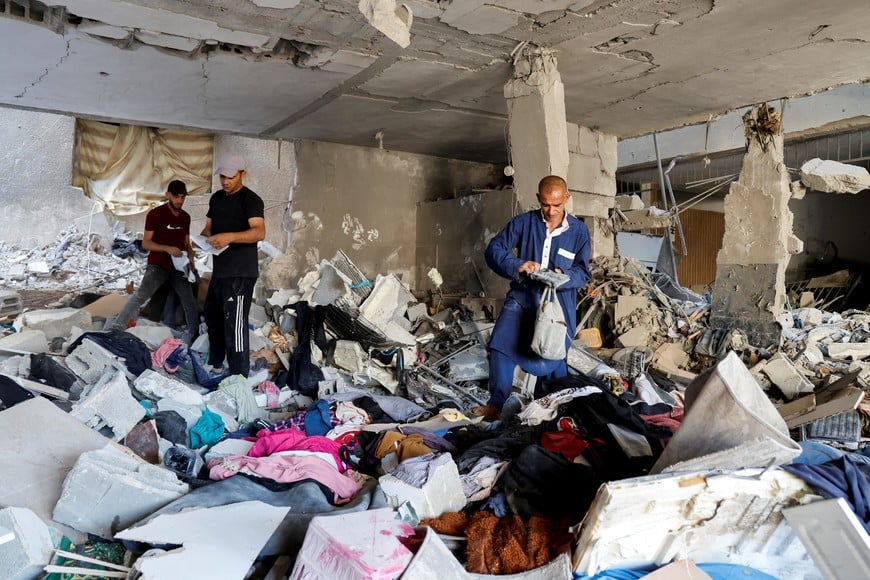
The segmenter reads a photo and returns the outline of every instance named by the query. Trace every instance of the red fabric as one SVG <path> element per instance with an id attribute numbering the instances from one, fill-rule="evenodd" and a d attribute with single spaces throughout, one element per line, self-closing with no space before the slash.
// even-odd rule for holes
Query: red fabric
<path id="1" fill-rule="evenodd" d="M 671 412 L 657 415 L 648 415 L 640 414 L 640 417 L 646 422 L 653 425 L 668 427 L 674 434 L 680 426 L 684 416 L 684 407 L 675 407 Z"/>
<path id="2" fill-rule="evenodd" d="M 540 445 L 549 451 L 561 453 L 571 462 L 589 448 L 589 443 L 570 431 L 561 431 L 557 432 L 545 432 L 542 436 Z"/>

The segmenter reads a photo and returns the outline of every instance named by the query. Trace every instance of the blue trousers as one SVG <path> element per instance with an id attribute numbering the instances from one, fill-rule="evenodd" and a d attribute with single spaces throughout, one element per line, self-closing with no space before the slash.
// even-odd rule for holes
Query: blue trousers
<path id="1" fill-rule="evenodd" d="M 501 410 L 510 393 L 513 383 L 514 369 L 519 365 L 526 372 L 538 377 L 539 382 L 543 380 L 548 380 L 567 376 L 567 360 L 556 361 L 541 359 L 537 361 L 526 360 L 519 364 L 507 355 L 497 350 L 490 350 L 489 357 L 489 385 L 490 397 L 488 403 Z"/>

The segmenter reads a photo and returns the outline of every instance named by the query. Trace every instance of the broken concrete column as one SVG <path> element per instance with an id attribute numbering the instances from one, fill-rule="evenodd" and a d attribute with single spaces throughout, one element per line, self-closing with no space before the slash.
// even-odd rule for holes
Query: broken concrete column
<path id="1" fill-rule="evenodd" d="M 83 453 L 63 483 L 63 490 L 53 512 L 53 519 L 70 526 L 80 531 L 108 538 L 189 492 L 188 485 L 180 481 L 172 471 L 148 463 L 115 447 L 108 446 L 102 449 Z"/>
<path id="2" fill-rule="evenodd" d="M 557 175 L 567 179 L 569 167 L 568 146 L 568 134 L 565 114 L 564 89 L 557 67 L 557 58 L 552 50 L 534 47 L 525 50 L 515 61 L 512 79 L 504 85 L 504 95 L 508 104 L 511 162 L 514 169 L 514 188 L 520 205 L 524 210 L 537 207 L 537 185 L 541 178 L 548 175 Z"/>
<path id="3" fill-rule="evenodd" d="M 717 258 L 717 270 L 712 302 L 711 328 L 739 328 L 745 332 L 751 344 L 763 347 L 780 344 L 781 332 L 778 317 L 785 303 L 784 275 L 790 256 L 802 250 L 802 242 L 792 234 L 793 215 L 788 206 L 791 193 L 788 171 L 783 162 L 783 135 L 780 115 L 773 107 L 763 105 L 743 115 L 748 146 L 739 179 L 731 185 L 725 200 L 725 231 L 722 247 Z"/>

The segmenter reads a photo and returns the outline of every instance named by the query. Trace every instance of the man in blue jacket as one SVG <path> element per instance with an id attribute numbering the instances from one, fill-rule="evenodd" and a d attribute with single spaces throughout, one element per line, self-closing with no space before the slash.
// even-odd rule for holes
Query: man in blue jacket
<path id="1" fill-rule="evenodd" d="M 567 360 L 546 360 L 534 353 L 530 346 L 534 331 L 535 317 L 544 285 L 529 276 L 544 268 L 569 275 L 569 281 L 559 287 L 556 293 L 567 323 L 566 344 L 570 345 L 576 330 L 576 313 L 577 293 L 590 279 L 588 264 L 591 247 L 588 229 L 583 222 L 567 213 L 566 205 L 570 197 L 565 179 L 552 175 L 542 178 L 538 187 L 539 210 L 533 210 L 514 217 L 490 242 L 485 253 L 486 262 L 493 271 L 512 282 L 489 344 L 490 379 L 489 384 L 490 398 L 487 404 L 473 410 L 474 414 L 492 420 L 498 418 L 512 387 L 514 370 L 517 365 L 527 372 L 538 377 L 557 378 L 567 375 Z"/>

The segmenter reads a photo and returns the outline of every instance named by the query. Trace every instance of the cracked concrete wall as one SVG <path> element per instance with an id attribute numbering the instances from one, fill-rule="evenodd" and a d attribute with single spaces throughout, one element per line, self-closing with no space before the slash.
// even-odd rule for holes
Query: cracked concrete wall
<path id="1" fill-rule="evenodd" d="M 504 297 L 509 289 L 508 281 L 494 273 L 485 263 L 484 253 L 489 242 L 514 215 L 515 198 L 512 189 L 482 191 L 454 198 L 438 200 L 421 204 L 417 212 L 417 257 L 416 290 L 421 291 L 438 291 L 427 275 L 430 268 L 436 268 L 442 276 L 441 292 L 467 294 L 499 299 Z"/>
<path id="2" fill-rule="evenodd" d="M 0 183 L 0 205 L 3 209 L 3 226 L 0 230 L 0 241 L 27 249 L 55 243 L 58 233 L 76 221 L 82 231 L 86 231 L 92 212 L 103 213 L 91 200 L 85 197 L 80 189 L 71 185 L 75 119 L 67 116 L 3 108 L 0 117 L 0 170 L 4 176 Z"/>
<path id="3" fill-rule="evenodd" d="M 284 255 L 273 261 L 267 287 L 295 287 L 299 277 L 325 259 L 331 259 L 337 250 L 344 250 L 359 268 L 372 279 L 378 274 L 395 273 L 414 288 L 416 279 L 417 213 L 419 203 L 451 196 L 455 190 L 492 184 L 498 179 L 499 166 L 395 152 L 384 150 L 311 141 L 298 141 L 296 152 L 298 173 L 290 222 L 292 243 Z M 457 241 L 455 252 L 461 250 Z"/>
<path id="4" fill-rule="evenodd" d="M 792 234 L 793 218 L 788 206 L 791 195 L 788 171 L 783 161 L 783 135 L 779 112 L 766 104 L 744 115 L 748 146 L 739 179 L 731 185 L 725 200 L 725 231 L 722 247 L 717 257 L 717 270 L 712 303 L 711 328 L 738 328 L 744 331 L 753 345 L 764 347 L 779 344 L 781 335 L 778 317 L 785 303 L 785 272 L 791 255 L 802 251 L 802 243 Z"/>
<path id="5" fill-rule="evenodd" d="M 583 217 L 589 229 L 592 240 L 592 257 L 605 256 L 613 256 L 615 252 L 615 242 L 613 229 L 610 220 L 610 210 L 615 206 L 617 157 L 617 140 L 615 136 L 571 123 L 567 123 L 567 132 L 569 166 L 567 180 L 572 197 L 572 214 Z"/>

